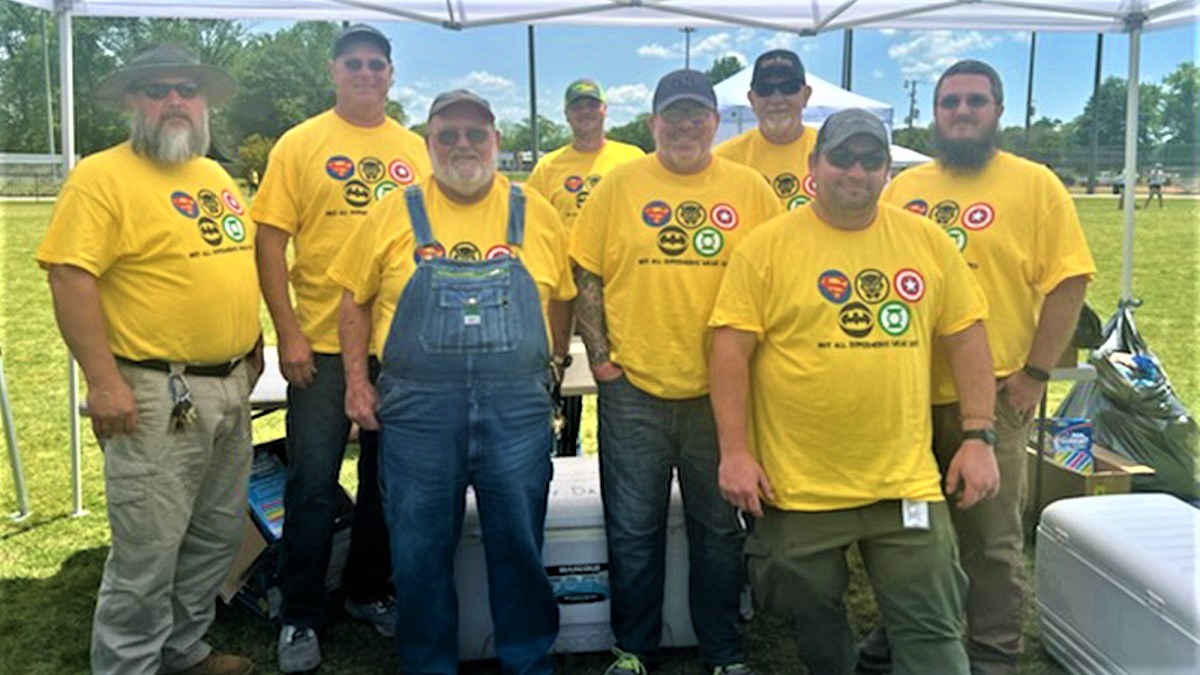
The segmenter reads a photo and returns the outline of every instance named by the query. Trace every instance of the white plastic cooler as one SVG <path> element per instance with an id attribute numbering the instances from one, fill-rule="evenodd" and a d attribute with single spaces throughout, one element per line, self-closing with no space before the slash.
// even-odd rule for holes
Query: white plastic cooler
<path id="1" fill-rule="evenodd" d="M 560 612 L 560 631 L 553 652 L 607 651 L 615 641 L 609 625 L 610 613 L 607 554 L 597 457 L 554 458 L 554 474 L 550 489 L 544 548 L 544 563 L 555 590 Z M 494 658 L 494 630 L 489 606 L 483 546 L 473 494 L 469 489 L 462 538 L 455 564 L 456 585 L 459 597 L 459 639 L 461 660 Z M 684 518 L 677 483 L 671 497 L 667 538 L 663 646 L 693 646 L 696 641 L 689 615 L 687 593 L 688 563 Z"/>
<path id="2" fill-rule="evenodd" d="M 1036 603 L 1040 612 L 1042 640 L 1051 654 L 1072 673 L 1101 674 L 1195 674 L 1200 672 L 1200 511 L 1167 494 L 1132 494 L 1064 499 L 1046 507 L 1038 527 L 1036 560 L 1037 580 Z"/>

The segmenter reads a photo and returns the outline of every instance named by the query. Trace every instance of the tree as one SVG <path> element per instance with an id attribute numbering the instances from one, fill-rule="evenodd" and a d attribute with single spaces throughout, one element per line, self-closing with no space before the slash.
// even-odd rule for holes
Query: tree
<path id="1" fill-rule="evenodd" d="M 528 117 L 517 123 L 501 123 L 501 149 L 516 152 L 532 150 L 530 122 Z M 565 145 L 570 139 L 570 133 L 568 128 L 538 114 L 538 125 L 539 151 L 543 152 Z"/>
<path id="2" fill-rule="evenodd" d="M 648 122 L 649 114 L 641 114 L 634 120 L 625 124 L 611 128 L 606 136 L 610 139 L 638 146 L 647 153 L 653 152 L 656 146 L 653 136 L 650 131 Z"/>
<path id="3" fill-rule="evenodd" d="M 1165 92 L 1161 115 L 1164 137 L 1168 142 L 1183 144 L 1200 144 L 1200 70 L 1194 62 L 1181 62 L 1176 69 L 1164 78 L 1163 85 Z"/>
<path id="4" fill-rule="evenodd" d="M 728 55 L 715 60 L 706 72 L 711 84 L 715 85 L 721 82 L 744 69 L 745 65 L 736 55 Z"/>
<path id="5" fill-rule="evenodd" d="M 1092 119 L 1097 119 L 1099 127 L 1099 144 L 1104 145 L 1121 145 L 1124 141 L 1127 80 L 1110 76 L 1102 84 L 1099 91 L 1089 99 L 1082 114 L 1074 120 L 1071 126 L 1074 131 L 1073 144 L 1079 147 L 1090 147 Z M 1139 89 L 1139 110 L 1138 141 L 1140 146 L 1149 149 L 1156 145 L 1161 135 L 1161 110 L 1163 102 L 1163 89 L 1156 84 L 1142 83 Z"/>
<path id="6" fill-rule="evenodd" d="M 928 155 L 932 155 L 932 132 L 930 128 L 914 127 L 912 128 L 899 128 L 893 130 L 893 143 L 916 151 Z"/>

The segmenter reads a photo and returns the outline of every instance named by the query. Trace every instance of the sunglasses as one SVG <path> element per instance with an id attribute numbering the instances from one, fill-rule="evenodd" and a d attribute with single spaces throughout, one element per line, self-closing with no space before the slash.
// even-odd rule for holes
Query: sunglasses
<path id="1" fill-rule="evenodd" d="M 378 73 L 385 71 L 389 64 L 386 60 L 380 59 L 370 59 L 365 61 L 360 58 L 348 58 L 343 61 L 344 66 L 348 71 L 356 72 L 362 69 L 365 65 L 370 71 Z"/>
<path id="2" fill-rule="evenodd" d="M 771 83 L 761 82 L 752 84 L 752 89 L 755 94 L 760 97 L 769 97 L 778 91 L 784 95 L 793 95 L 799 92 L 803 88 L 804 84 L 798 80 L 789 80 L 783 82 Z"/>
<path id="3" fill-rule="evenodd" d="M 490 136 L 489 130 L 477 127 L 471 127 L 462 132 L 458 129 L 444 129 L 438 132 L 435 136 L 436 141 L 442 146 L 451 147 L 457 144 L 461 136 L 465 135 L 468 142 L 472 145 L 480 145 L 486 142 Z"/>
<path id="4" fill-rule="evenodd" d="M 833 166 L 842 170 L 850 170 L 856 163 L 861 165 L 866 172 L 881 170 L 887 160 L 887 156 L 884 152 L 877 150 L 864 153 L 855 153 L 844 148 L 836 148 L 825 154 L 826 160 Z"/>
<path id="5" fill-rule="evenodd" d="M 201 85 L 194 83 L 179 83 L 173 84 L 158 83 L 143 85 L 136 90 L 146 97 L 153 100 L 165 100 L 170 94 L 172 90 L 176 92 L 180 98 L 187 100 L 195 98 L 199 93 L 201 89 Z"/>
<path id="6" fill-rule="evenodd" d="M 964 97 L 968 107 L 975 109 L 980 109 L 992 103 L 992 99 L 988 96 L 983 94 L 971 94 Z M 946 110 L 952 110 L 957 109 L 964 98 L 954 94 L 949 94 L 941 98 L 938 102 L 939 107 Z"/>
<path id="7" fill-rule="evenodd" d="M 712 113 L 711 109 L 701 106 L 679 107 L 672 106 L 657 115 L 668 124 L 678 124 L 686 120 L 695 124 L 700 124 L 706 121 Z"/>

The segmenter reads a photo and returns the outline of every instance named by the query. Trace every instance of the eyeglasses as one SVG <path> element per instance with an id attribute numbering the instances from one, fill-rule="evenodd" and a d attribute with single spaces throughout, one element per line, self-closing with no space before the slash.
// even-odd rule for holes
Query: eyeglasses
<path id="1" fill-rule="evenodd" d="M 798 93 L 804 85 L 800 80 L 788 80 L 787 81 L 774 83 L 760 82 L 752 85 L 752 89 L 755 94 L 760 97 L 768 97 L 772 95 L 777 91 L 786 96 Z"/>
<path id="2" fill-rule="evenodd" d="M 657 115 L 668 124 L 678 124 L 686 120 L 695 124 L 700 124 L 708 120 L 712 113 L 711 109 L 700 106 L 678 107 L 672 106 Z"/>
<path id="3" fill-rule="evenodd" d="M 964 97 L 969 108 L 976 109 L 980 109 L 992 103 L 992 99 L 988 96 L 983 94 L 970 94 Z M 955 94 L 949 94 L 942 97 L 938 102 L 939 107 L 946 110 L 952 110 L 957 109 L 964 98 Z"/>
<path id="4" fill-rule="evenodd" d="M 153 100 L 163 100 L 169 97 L 172 90 L 176 92 L 180 98 L 187 100 L 194 99 L 199 93 L 202 87 L 198 84 L 189 82 L 171 84 L 163 83 L 146 84 L 138 88 L 137 91 L 146 97 Z"/>
<path id="5" fill-rule="evenodd" d="M 489 130 L 477 127 L 472 127 L 460 132 L 460 129 L 452 128 L 444 129 L 438 132 L 435 136 L 436 141 L 442 146 L 451 147 L 458 143 L 461 136 L 465 135 L 468 142 L 472 145 L 480 145 L 487 141 L 490 136 Z"/>
<path id="6" fill-rule="evenodd" d="M 832 166 L 842 170 L 850 170 L 856 163 L 861 164 L 864 171 L 876 171 L 882 168 L 887 160 L 887 156 L 883 151 L 877 150 L 861 153 L 856 153 L 844 148 L 836 148 L 824 154 L 826 159 Z"/>
<path id="7" fill-rule="evenodd" d="M 343 61 L 344 67 L 350 71 L 356 72 L 360 70 L 365 66 L 372 72 L 383 72 L 389 65 L 387 61 L 383 59 L 370 59 L 365 61 L 360 58 L 348 58 Z"/>

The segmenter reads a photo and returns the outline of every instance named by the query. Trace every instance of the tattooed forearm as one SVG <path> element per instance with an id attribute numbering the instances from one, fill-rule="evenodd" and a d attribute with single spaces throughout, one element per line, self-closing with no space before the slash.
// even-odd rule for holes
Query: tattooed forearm
<path id="1" fill-rule="evenodd" d="M 611 360 L 607 336 L 603 300 L 603 278 L 577 265 L 573 265 L 574 278 L 578 293 L 573 303 L 573 307 L 576 319 L 576 329 L 584 342 L 590 363 L 593 367 Z"/>

